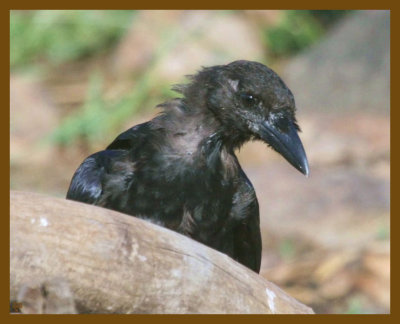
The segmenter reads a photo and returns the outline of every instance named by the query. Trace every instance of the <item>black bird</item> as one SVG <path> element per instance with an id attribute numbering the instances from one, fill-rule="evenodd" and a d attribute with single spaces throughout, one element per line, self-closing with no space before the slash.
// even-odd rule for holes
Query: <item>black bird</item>
<path id="1" fill-rule="evenodd" d="M 148 122 L 135 126 L 119 135 L 107 148 L 88 157 L 79 167 L 73 177 L 66 198 L 104 207 L 142 218 L 181 233 L 224 253 L 258 273 L 261 261 L 261 237 L 259 223 L 259 208 L 254 188 L 242 169 L 233 151 L 249 140 L 262 140 L 279 153 L 297 169 L 305 175 L 309 172 L 307 158 L 298 134 L 299 128 L 296 124 L 294 96 L 276 73 L 260 63 L 241 60 L 229 64 L 204 68 L 190 78 L 190 83 L 172 88 L 184 96 L 159 105 L 163 110 L 161 114 Z"/>

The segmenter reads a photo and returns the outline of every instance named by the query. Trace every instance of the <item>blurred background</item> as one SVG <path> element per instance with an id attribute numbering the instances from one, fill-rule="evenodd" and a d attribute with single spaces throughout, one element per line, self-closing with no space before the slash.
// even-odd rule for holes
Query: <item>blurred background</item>
<path id="1" fill-rule="evenodd" d="M 307 179 L 264 144 L 254 142 L 244 146 L 238 156 L 248 176 L 254 185 L 260 204 L 263 250 L 261 275 L 273 282 L 318 313 L 390 313 L 390 11 L 383 11 L 268 10 L 264 11 L 10 11 L 10 175 L 11 189 L 37 192 L 64 198 L 73 173 L 85 157 L 109 144 L 120 132 L 157 114 L 155 105 L 176 96 L 170 89 L 172 84 L 185 82 L 185 75 L 194 73 L 202 66 L 225 64 L 237 59 L 260 61 L 275 70 L 293 91 L 298 109 L 298 120 L 302 130 L 301 136 L 309 159 L 311 174 Z"/>

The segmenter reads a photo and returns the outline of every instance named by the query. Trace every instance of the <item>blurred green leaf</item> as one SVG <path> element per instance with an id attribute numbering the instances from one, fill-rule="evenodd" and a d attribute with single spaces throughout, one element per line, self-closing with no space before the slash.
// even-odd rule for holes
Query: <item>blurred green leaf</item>
<path id="1" fill-rule="evenodd" d="M 362 302 L 360 298 L 356 296 L 356 297 L 351 298 L 348 303 L 347 309 L 345 312 L 345 314 L 367 314 L 368 312 L 364 307 Z"/>
<path id="2" fill-rule="evenodd" d="M 320 23 L 326 27 L 327 27 L 331 25 L 340 19 L 344 16 L 353 11 L 354 10 L 309 10 L 310 14 L 316 18 Z"/>
<path id="3" fill-rule="evenodd" d="M 52 63 L 59 63 L 71 60 L 100 51 L 100 50 L 108 47 L 120 38 L 129 27 L 135 12 L 131 10 L 39 10 L 35 11 L 10 11 L 10 63 L 12 68 L 30 63 L 41 59 L 46 60 Z"/>
<path id="4" fill-rule="evenodd" d="M 291 260 L 294 256 L 295 254 L 295 247 L 291 239 L 284 239 L 279 245 L 279 253 L 282 258 L 287 261 Z"/>
<path id="5" fill-rule="evenodd" d="M 289 10 L 284 12 L 282 20 L 275 27 L 271 27 L 265 30 L 264 36 L 270 53 L 273 56 L 286 56 L 297 52 L 316 41 L 322 35 L 324 30 L 322 26 L 314 16 L 308 10 Z"/>
<path id="6" fill-rule="evenodd" d="M 70 145 L 78 139 L 83 138 L 89 145 L 100 141 L 104 138 L 109 137 L 111 133 L 117 133 L 121 125 L 144 105 L 150 103 L 151 94 L 158 98 L 167 93 L 171 97 L 172 91 L 168 90 L 158 75 L 158 65 L 161 60 L 179 40 L 177 30 L 171 28 L 163 32 L 162 41 L 156 49 L 148 70 L 138 77 L 133 89 L 130 93 L 115 100 L 105 102 L 102 98 L 103 91 L 101 77 L 97 74 L 93 75 L 90 82 L 87 98 L 81 109 L 75 113 L 68 116 L 54 133 L 50 135 L 49 140 L 64 145 Z"/>
<path id="7" fill-rule="evenodd" d="M 97 131 L 99 123 L 103 125 L 105 116 L 105 104 L 102 98 L 102 93 L 103 83 L 102 78 L 98 73 L 94 73 L 90 78 L 86 101 L 81 109 L 75 114 L 69 115 L 64 121 L 61 127 L 58 128 L 51 136 L 51 140 L 64 145 L 69 144 L 79 136 L 87 138 L 90 140 L 99 135 Z"/>
<path id="8" fill-rule="evenodd" d="M 390 238 L 390 227 L 386 225 L 383 224 L 379 226 L 377 230 L 376 237 L 379 240 L 386 240 Z"/>

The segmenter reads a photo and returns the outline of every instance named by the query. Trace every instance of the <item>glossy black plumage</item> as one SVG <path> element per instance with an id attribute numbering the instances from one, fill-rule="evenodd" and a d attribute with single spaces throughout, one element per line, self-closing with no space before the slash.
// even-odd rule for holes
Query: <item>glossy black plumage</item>
<path id="1" fill-rule="evenodd" d="M 261 263 L 261 241 L 258 202 L 252 185 L 241 168 L 233 151 L 250 139 L 261 139 L 281 154 L 294 166 L 302 172 L 308 175 L 308 164 L 301 142 L 298 138 L 293 95 L 279 77 L 271 70 L 260 63 L 245 61 L 236 61 L 230 64 L 205 68 L 190 78 L 190 84 L 175 86 L 175 90 L 183 94 L 183 98 L 174 99 L 161 105 L 162 113 L 148 122 L 136 126 L 119 135 L 105 150 L 91 155 L 80 166 L 72 179 L 67 198 L 101 206 L 146 219 L 186 235 L 228 255 L 257 272 Z"/>

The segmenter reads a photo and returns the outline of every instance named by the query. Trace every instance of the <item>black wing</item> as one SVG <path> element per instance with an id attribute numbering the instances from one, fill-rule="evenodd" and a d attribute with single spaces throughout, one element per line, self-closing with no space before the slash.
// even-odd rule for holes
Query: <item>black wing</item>
<path id="1" fill-rule="evenodd" d="M 116 166 L 122 164 L 128 152 L 121 150 L 105 150 L 96 153 L 86 158 L 76 171 L 71 181 L 66 198 L 69 199 L 96 205 L 100 204 L 100 201 L 103 200 L 105 191 L 107 187 L 107 182 L 111 175 L 115 177 L 114 173 L 118 172 L 122 175 L 129 176 L 128 165 L 117 170 Z"/>
<path id="2" fill-rule="evenodd" d="M 251 183 L 243 171 L 241 169 L 241 181 L 239 188 L 234 197 L 232 215 L 239 220 L 239 224 L 234 228 L 233 239 L 233 258 L 244 265 L 256 272 L 259 273 L 261 264 L 261 258 L 262 246 L 259 217 L 259 208 L 258 203 L 254 189 Z"/>
<path id="3" fill-rule="evenodd" d="M 135 148 L 140 149 L 141 140 L 144 136 L 148 127 L 148 123 L 144 123 L 135 126 L 122 133 L 103 151 L 98 152 L 88 157 L 84 161 L 76 171 L 72 179 L 66 198 L 90 204 L 101 205 L 105 207 L 113 208 L 112 203 L 106 200 L 110 200 L 110 196 L 114 196 L 118 193 L 123 193 L 125 188 L 132 177 L 133 173 L 133 164 L 128 154 Z"/>

